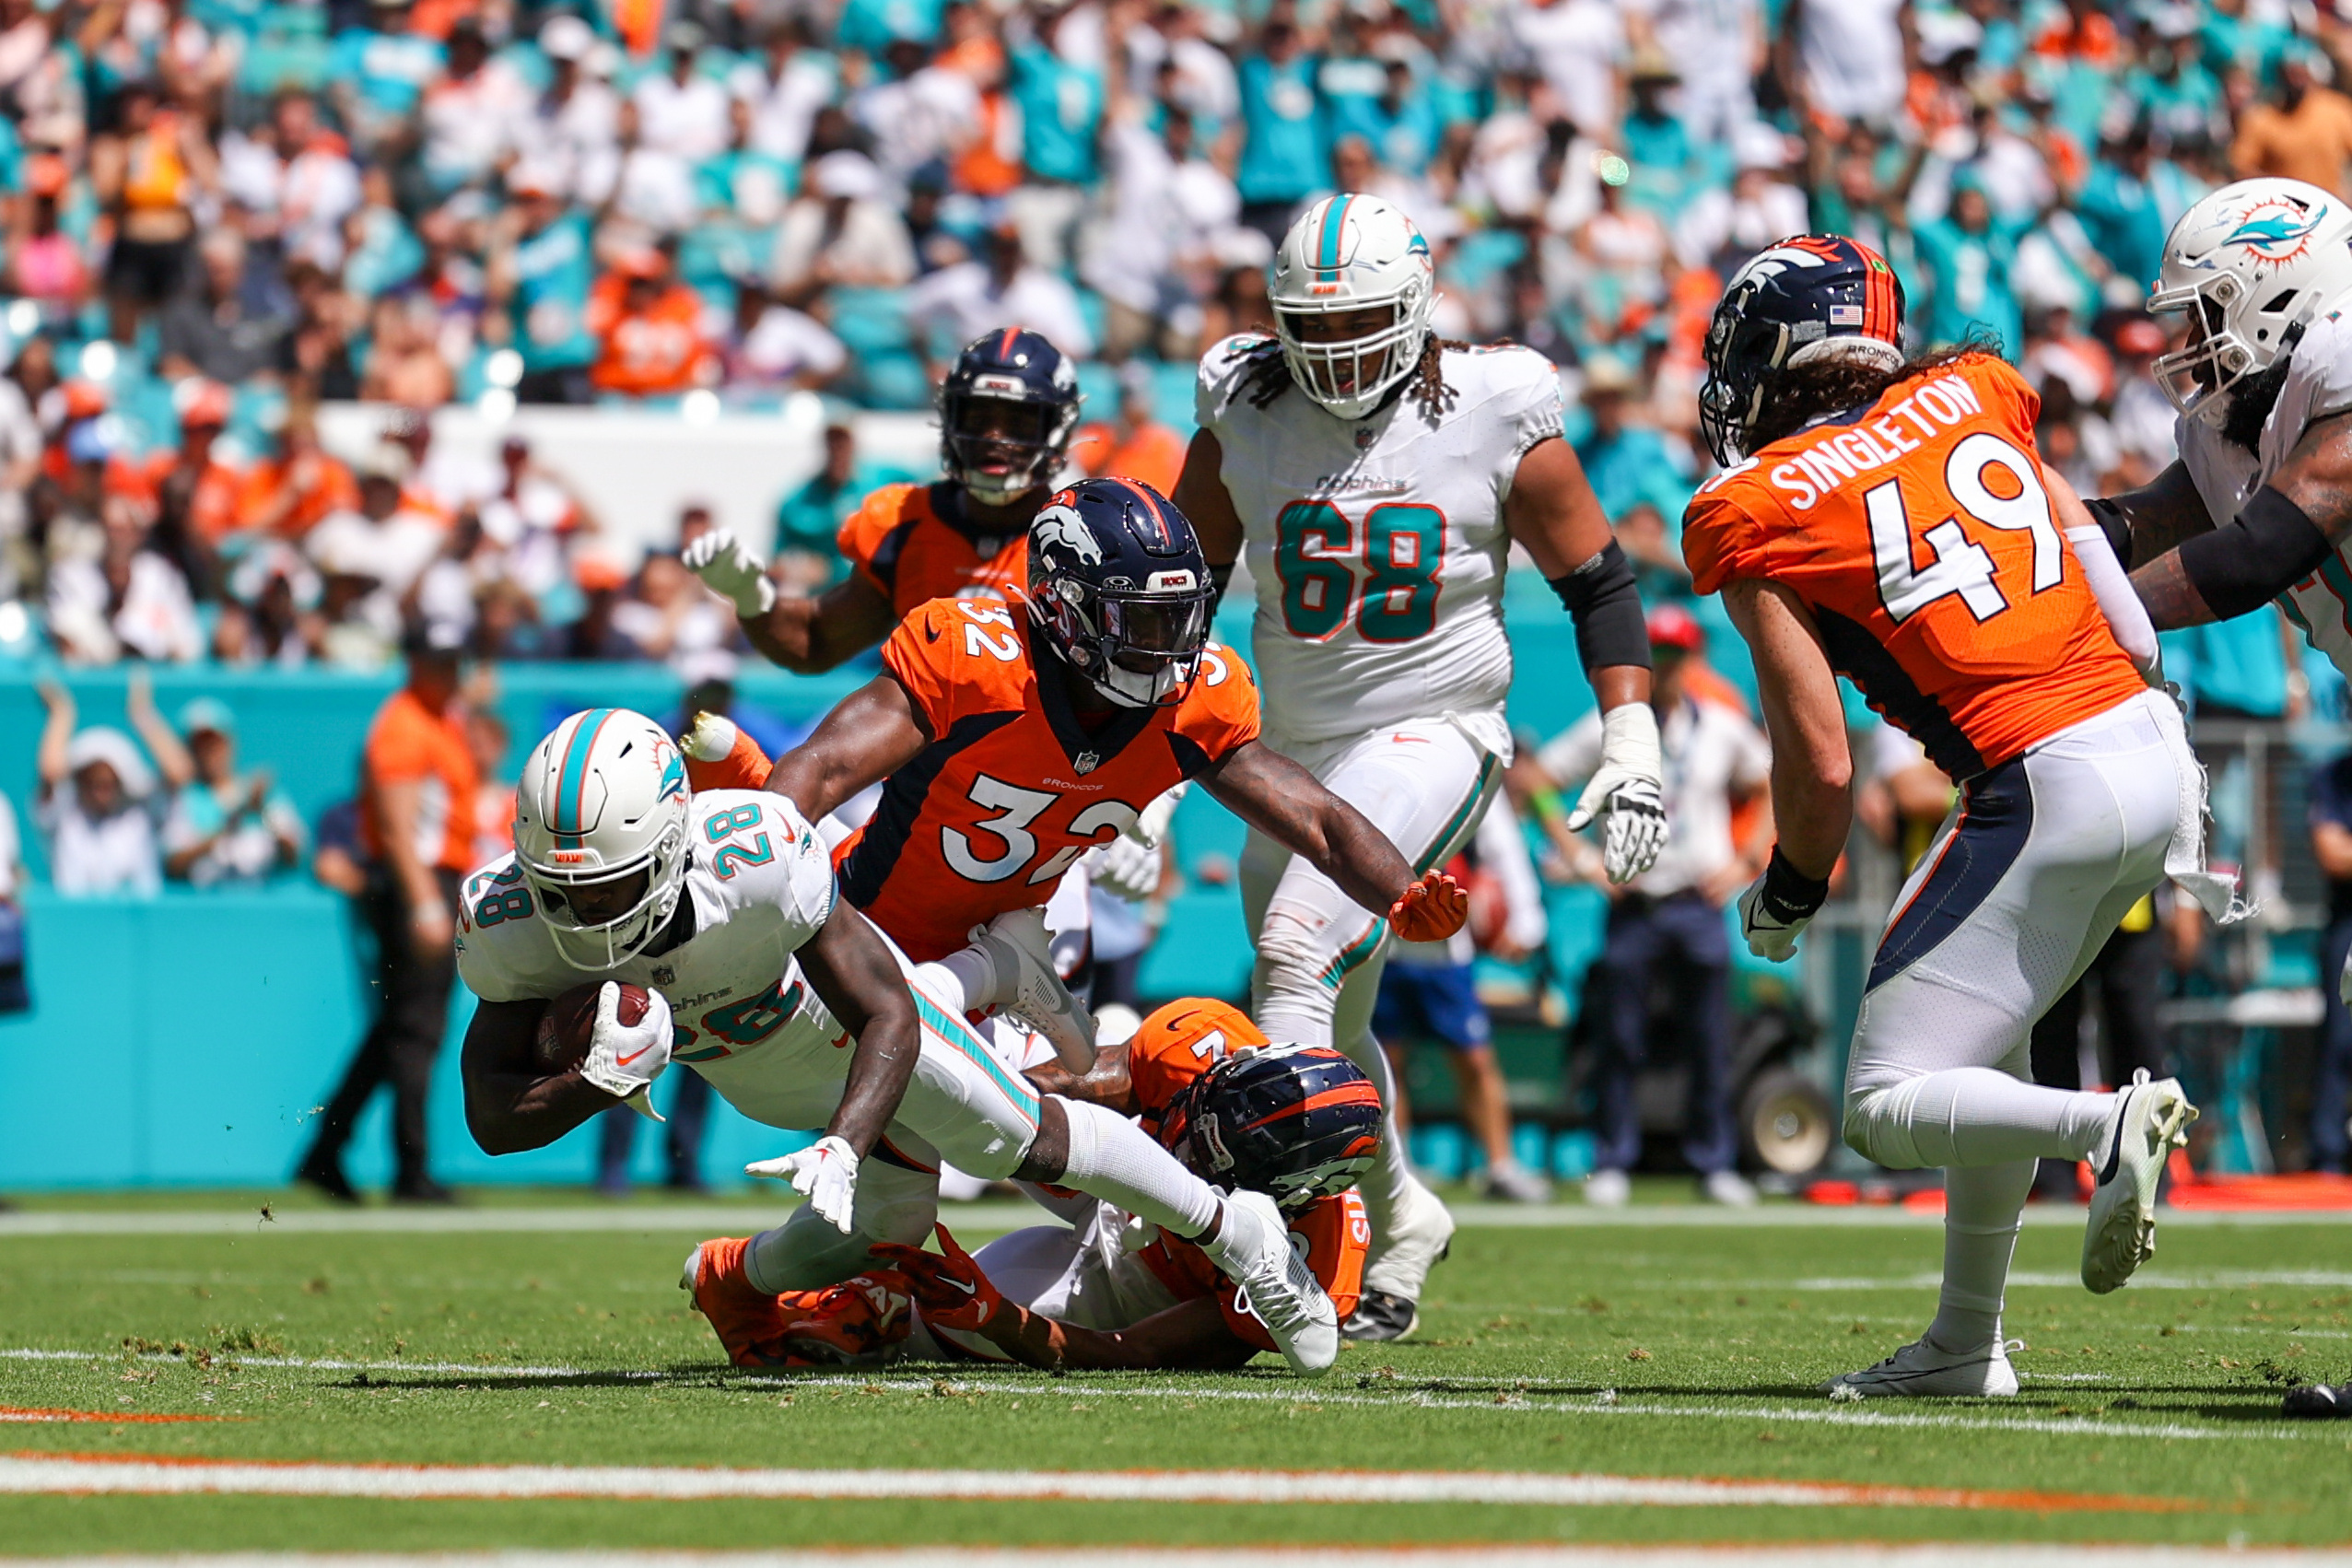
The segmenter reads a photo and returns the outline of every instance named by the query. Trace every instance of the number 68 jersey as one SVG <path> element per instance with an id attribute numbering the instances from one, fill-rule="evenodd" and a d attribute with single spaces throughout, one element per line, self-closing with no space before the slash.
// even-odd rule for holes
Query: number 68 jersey
<path id="1" fill-rule="evenodd" d="M 1793 591 L 1811 612 L 1832 665 L 1857 686 L 1876 711 L 1916 740 L 1941 770 L 1962 781 L 2146 689 L 2112 635 L 2044 489 L 2033 437 L 2040 399 L 2009 365 L 1989 355 L 1971 355 L 1897 382 L 1871 404 L 1813 423 L 1708 482 L 1686 510 L 1682 545 L 1699 593 L 1714 592 L 1734 579 L 1761 579 Z"/>
<path id="2" fill-rule="evenodd" d="M 1500 715 L 1513 673 L 1501 607 L 1509 544 L 1502 510 L 1521 457 L 1538 442 L 1562 433 L 1558 371 L 1538 352 L 1513 346 L 1442 352 L 1451 404 L 1434 419 L 1423 413 L 1410 387 L 1363 421 L 1341 420 L 1291 385 L 1259 407 L 1252 392 L 1280 349 L 1271 337 L 1244 333 L 1216 344 L 1199 362 L 1197 420 L 1220 441 L 1223 480 L 1245 526 L 1246 563 L 1258 591 L 1253 648 L 1265 687 L 1269 737 L 1305 744 L 1350 738 L 1392 724 L 1453 715 L 1486 749 L 1507 757 L 1511 742 Z"/>

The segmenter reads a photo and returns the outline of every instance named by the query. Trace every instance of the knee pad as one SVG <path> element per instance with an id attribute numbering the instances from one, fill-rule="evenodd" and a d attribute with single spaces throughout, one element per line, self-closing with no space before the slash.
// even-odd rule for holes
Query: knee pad
<path id="1" fill-rule="evenodd" d="M 1848 1093 L 1841 1134 L 1849 1148 L 1888 1169 L 1918 1169 L 1925 1165 L 1907 1123 L 1912 1095 L 1909 1083 Z"/>

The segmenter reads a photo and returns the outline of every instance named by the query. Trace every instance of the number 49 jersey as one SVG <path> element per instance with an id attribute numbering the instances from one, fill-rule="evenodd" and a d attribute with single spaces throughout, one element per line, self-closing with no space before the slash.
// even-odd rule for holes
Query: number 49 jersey
<path id="1" fill-rule="evenodd" d="M 1245 333 L 1216 344 L 1199 363 L 1196 417 L 1221 443 L 1223 480 L 1245 525 L 1247 566 L 1258 591 L 1253 647 L 1266 691 L 1268 729 L 1275 740 L 1310 743 L 1351 738 L 1388 725 L 1450 715 L 1469 721 L 1480 744 L 1507 757 L 1510 739 L 1500 716 L 1513 671 L 1501 608 L 1508 548 L 1502 510 L 1522 455 L 1542 439 L 1562 435 L 1562 413 L 1557 369 L 1538 352 L 1517 347 L 1443 351 L 1442 367 L 1452 405 L 1434 420 L 1423 414 L 1410 389 L 1363 421 L 1341 420 L 1291 386 L 1259 408 L 1252 400 L 1258 375 L 1281 351 L 1272 338 Z"/>
<path id="2" fill-rule="evenodd" d="M 1964 780 L 2146 689 L 2113 638 L 2042 486 L 2033 436 L 2040 399 L 2007 363 L 1978 354 L 1897 383 L 1867 407 L 1821 421 L 1769 446 L 1703 486 L 1686 512 L 1682 544 L 1699 593 L 1714 592 L 1734 579 L 1766 579 L 1793 591 L 1812 612 L 1831 660 L 1881 716 L 1913 737 L 1947 775 Z"/>
<path id="3" fill-rule="evenodd" d="M 882 661 L 920 708 L 932 743 L 887 779 L 873 816 L 835 851 L 844 895 L 919 963 L 938 960 L 965 944 L 970 930 L 1001 913 L 1047 903 L 1066 870 L 1087 849 L 1126 829 L 1158 795 L 1258 736 L 1258 687 L 1245 663 L 1213 641 L 1205 646 L 1199 674 L 1177 705 L 1122 710 L 1102 729 L 1084 729 L 1070 708 L 1061 679 L 1040 680 L 1025 620 L 996 599 L 938 599 L 919 607 L 883 645 Z"/>

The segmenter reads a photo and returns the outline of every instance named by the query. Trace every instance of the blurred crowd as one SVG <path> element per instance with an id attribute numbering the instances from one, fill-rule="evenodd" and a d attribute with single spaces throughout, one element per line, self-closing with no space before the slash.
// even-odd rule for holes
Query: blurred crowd
<path id="1" fill-rule="evenodd" d="M 1264 267 L 1293 214 L 1333 188 L 1378 192 L 1414 214 L 1433 247 L 1446 336 L 1517 339 L 1552 355 L 1580 407 L 1572 423 L 1607 507 L 1661 591 L 1676 586 L 1678 511 L 1703 466 L 1691 439 L 1703 333 L 1723 275 L 1763 243 L 1810 226 L 1855 232 L 1894 259 L 1921 342 L 1995 339 L 2043 392 L 2043 453 L 2089 493 L 2144 480 L 2171 458 L 2171 414 L 2147 371 L 2166 338 L 2137 308 L 2175 216 L 2233 174 L 2285 173 L 2345 191 L 2352 102 L 2331 86 L 2352 46 L 2333 5 L 2289 0 L 0 0 L 0 293 L 10 368 L 0 386 L 0 646 L 45 638 L 68 658 L 381 664 L 405 620 L 453 615 L 490 657 L 678 656 L 708 607 L 676 571 L 595 548 L 592 508 L 516 443 L 478 473 L 431 450 L 430 410 L 463 401 L 497 418 L 522 402 L 769 407 L 789 389 L 822 389 L 852 407 L 927 408 L 939 365 L 965 340 L 1012 322 L 1046 332 L 1172 465 L 1191 357 L 1231 330 L 1268 326 Z M 793 589 L 813 591 L 837 570 L 825 527 L 873 475 L 829 446 L 826 482 L 782 501 Z M 355 397 L 407 409 L 374 455 L 345 463 L 320 445 L 318 404 Z"/>

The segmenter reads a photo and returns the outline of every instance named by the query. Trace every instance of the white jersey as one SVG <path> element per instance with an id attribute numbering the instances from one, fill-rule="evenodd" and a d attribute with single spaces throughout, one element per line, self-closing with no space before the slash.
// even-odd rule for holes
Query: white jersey
<path id="1" fill-rule="evenodd" d="M 1509 547 L 1502 511 L 1522 454 L 1563 429 L 1558 372 L 1539 353 L 1513 346 L 1445 351 L 1442 360 L 1453 404 L 1434 421 L 1423 415 L 1410 388 L 1364 421 L 1341 420 L 1291 386 L 1260 409 L 1250 402 L 1255 371 L 1281 357 L 1274 338 L 1246 333 L 1219 342 L 1199 363 L 1196 417 L 1221 443 L 1223 480 L 1244 523 L 1246 561 L 1258 591 L 1254 643 L 1269 733 L 1278 743 L 1341 741 L 1411 720 L 1450 717 L 1496 756 L 1509 757 L 1510 735 L 1502 716 L 1513 670 L 1501 609 Z"/>
<path id="2" fill-rule="evenodd" d="M 483 1001 L 553 999 L 589 980 L 616 979 L 661 992 L 673 1018 L 673 1060 L 690 1066 L 748 1117 L 781 1129 L 825 1126 L 837 1103 L 853 1041 L 810 989 L 793 955 L 826 922 L 835 898 L 834 872 L 824 843 L 788 799 L 767 791 L 721 790 L 695 795 L 687 829 L 694 850 L 682 896 L 691 903 L 696 930 L 685 942 L 657 955 L 639 954 L 608 972 L 579 968 L 558 954 L 511 851 L 475 872 L 464 882 L 457 948 L 460 975 Z"/>
<path id="3" fill-rule="evenodd" d="M 2311 322 L 2292 352 L 2287 378 L 2259 439 L 2258 452 L 2250 454 L 2206 422 L 2183 416 L 2176 421 L 2176 438 L 2182 460 L 2216 526 L 2228 524 L 2281 466 L 2313 422 L 2352 410 L 2352 298 Z M 2289 590 L 2278 602 L 2311 642 L 2346 673 L 2352 675 L 2352 541 L 2347 541 L 2314 575 Z"/>

